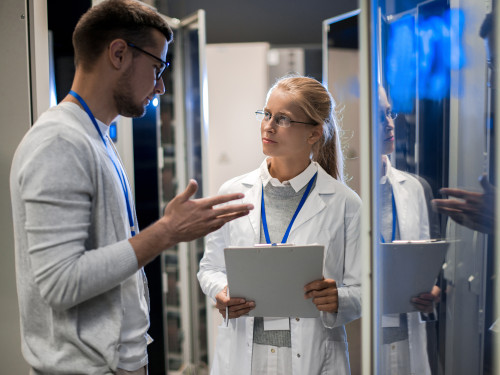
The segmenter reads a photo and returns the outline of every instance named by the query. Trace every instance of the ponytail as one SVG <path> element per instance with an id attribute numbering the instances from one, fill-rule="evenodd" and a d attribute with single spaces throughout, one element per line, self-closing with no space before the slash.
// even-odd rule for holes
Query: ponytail
<path id="1" fill-rule="evenodd" d="M 344 162 L 339 131 L 333 116 L 323 123 L 323 134 L 320 140 L 316 144 L 313 150 L 312 160 L 316 161 L 326 172 L 339 181 L 344 182 L 344 174 L 343 172 Z"/>

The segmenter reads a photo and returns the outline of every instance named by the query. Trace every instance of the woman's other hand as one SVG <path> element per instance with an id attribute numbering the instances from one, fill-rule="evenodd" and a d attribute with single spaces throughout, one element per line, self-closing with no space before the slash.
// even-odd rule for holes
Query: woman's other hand
<path id="1" fill-rule="evenodd" d="M 332 279 L 319 279 L 307 284 L 304 288 L 305 293 L 304 298 L 312 298 L 312 301 L 316 306 L 319 311 L 334 313 L 338 312 L 338 290 L 336 286 L 336 281 Z"/>

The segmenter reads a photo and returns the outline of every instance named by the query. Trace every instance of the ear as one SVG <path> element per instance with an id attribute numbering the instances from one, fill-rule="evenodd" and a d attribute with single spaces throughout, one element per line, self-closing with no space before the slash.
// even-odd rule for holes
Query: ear
<path id="1" fill-rule="evenodd" d="M 308 136 L 307 141 L 310 145 L 313 145 L 318 142 L 321 137 L 323 133 L 323 128 L 320 126 L 314 126 Z"/>
<path id="2" fill-rule="evenodd" d="M 112 66 L 116 69 L 120 70 L 125 60 L 126 53 L 128 46 L 126 42 L 122 39 L 115 39 L 109 44 L 108 51 L 108 57 Z"/>

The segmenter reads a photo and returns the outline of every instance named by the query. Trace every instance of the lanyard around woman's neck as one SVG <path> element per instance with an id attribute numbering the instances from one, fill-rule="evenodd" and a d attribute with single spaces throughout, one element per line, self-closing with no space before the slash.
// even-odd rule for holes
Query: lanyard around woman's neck
<path id="1" fill-rule="evenodd" d="M 286 243 L 293 224 L 308 196 L 313 184 L 316 177 L 318 173 L 316 172 L 309 182 L 306 189 L 292 218 L 289 224 L 281 243 Z M 263 227 L 266 240 L 267 244 L 271 244 L 267 223 L 266 215 L 265 211 L 264 194 L 264 187 L 262 184 L 261 214 Z M 274 246 L 277 244 L 273 243 L 272 245 Z"/>
<path id="2" fill-rule="evenodd" d="M 109 157 L 118 175 L 124 194 L 127 211 L 131 233 L 132 238 L 136 234 L 134 217 L 132 213 L 131 205 L 129 199 L 129 194 L 128 190 L 126 177 L 121 166 L 118 166 L 115 162 L 114 158 L 103 134 L 100 129 L 96 119 L 88 106 L 82 97 L 74 91 L 70 90 L 70 94 L 77 99 L 84 109 L 88 115 L 101 138 L 103 142 Z M 115 151 L 113 149 L 116 159 L 118 157 Z"/>

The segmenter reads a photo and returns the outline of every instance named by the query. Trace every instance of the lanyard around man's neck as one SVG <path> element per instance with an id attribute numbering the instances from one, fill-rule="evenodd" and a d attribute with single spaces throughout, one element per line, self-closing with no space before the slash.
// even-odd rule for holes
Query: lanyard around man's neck
<path id="1" fill-rule="evenodd" d="M 74 91 L 70 90 L 69 94 L 76 98 L 82 106 L 88 115 L 101 138 L 103 142 L 109 157 L 118 175 L 124 194 L 127 211 L 129 222 L 131 234 L 132 238 L 136 234 L 135 223 L 134 217 L 132 211 L 131 205 L 129 199 L 129 194 L 126 177 L 122 168 L 115 163 L 114 158 L 111 153 L 111 151 L 105 138 L 100 129 L 96 119 L 88 106 L 82 97 Z M 117 153 L 113 150 L 114 153 L 117 159 L 118 158 Z"/>
<path id="2" fill-rule="evenodd" d="M 291 230 L 293 224 L 307 198 L 318 173 L 316 172 L 309 182 L 306 189 L 292 218 L 289 224 L 281 243 L 286 243 Z M 265 211 L 264 194 L 264 187 L 262 184 L 261 214 L 263 227 L 267 245 L 268 244 L 271 244 L 267 223 L 266 215 Z M 272 245 L 274 246 L 277 244 L 273 243 Z"/>

